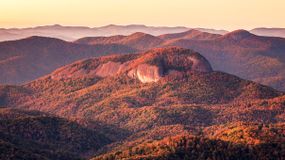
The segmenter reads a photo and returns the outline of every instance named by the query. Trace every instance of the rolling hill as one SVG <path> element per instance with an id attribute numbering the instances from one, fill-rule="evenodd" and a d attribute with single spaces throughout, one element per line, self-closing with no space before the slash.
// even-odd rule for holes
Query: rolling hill
<path id="1" fill-rule="evenodd" d="M 159 46 L 164 46 L 168 43 L 175 42 L 173 41 L 180 40 L 209 40 L 217 38 L 221 36 L 222 35 L 217 34 L 213 34 L 199 31 L 197 30 L 192 29 L 185 32 L 169 34 L 166 34 L 158 36 L 154 36 L 152 35 L 139 32 L 129 35 L 125 36 L 121 35 L 106 37 L 87 37 L 76 40 L 75 43 L 92 45 L 103 44 L 116 44 L 125 45 L 140 50 L 148 50 L 152 48 L 155 48 Z"/>
<path id="2" fill-rule="evenodd" d="M 51 37 L 60 39 L 68 41 L 73 41 L 85 37 L 104 36 L 125 35 L 129 35 L 138 32 L 142 32 L 148 34 L 154 35 L 158 35 L 172 33 L 177 33 L 186 31 L 190 29 L 186 27 L 162 27 L 139 25 L 135 24 L 127 25 L 116 25 L 112 24 L 104 26 L 98 27 L 74 26 L 64 26 L 57 24 L 53 25 L 39 26 L 27 28 L 0 28 L 0 41 L 16 40 L 33 36 Z M 205 32 L 219 34 L 224 34 L 228 32 L 224 30 L 220 30 L 201 28 L 195 28 L 198 30 Z"/>
<path id="3" fill-rule="evenodd" d="M 281 90 L 285 90 L 285 73 L 283 68 L 285 67 L 285 58 L 284 54 L 285 50 L 285 39 L 276 37 L 266 37 L 254 35 L 245 30 L 237 30 L 223 35 L 207 33 L 192 29 L 188 31 L 180 33 L 166 34 L 155 37 L 150 35 L 146 38 L 136 37 L 132 35 L 126 36 L 100 37 L 95 37 L 83 38 L 77 41 L 77 43 L 90 44 L 118 44 L 131 46 L 139 50 L 147 50 L 156 47 L 175 46 L 192 49 L 197 51 L 210 60 L 214 69 L 236 75 L 243 78 L 274 87 L 275 88 Z M 132 39 L 132 43 L 124 41 L 124 39 Z"/>
<path id="4" fill-rule="evenodd" d="M 24 158 L 31 159 L 79 159 L 81 155 L 90 150 L 94 150 L 98 149 L 104 145 L 111 143 L 111 140 L 102 135 L 100 132 L 83 127 L 77 123 L 43 113 L 32 111 L 27 111 L 4 108 L 0 108 L 0 142 L 1 150 L 0 155 L 1 159 L 20 159 Z"/>
<path id="5" fill-rule="evenodd" d="M 222 35 L 217 34 L 213 34 L 205 32 L 200 32 L 202 31 L 191 29 L 193 30 L 191 30 L 184 32 L 172 34 L 167 34 L 161 35 L 158 37 L 164 40 L 169 40 L 173 41 L 181 39 L 185 39 L 200 40 L 209 40 L 217 38 L 221 36 Z"/>
<path id="6" fill-rule="evenodd" d="M 121 36 L 101 37 L 89 37 L 80 39 L 76 41 L 75 42 L 75 43 L 84 44 L 94 45 L 101 44 L 119 44 L 124 45 L 141 50 L 149 49 L 157 46 L 163 42 L 160 38 L 147 34 L 141 32 L 137 32 L 128 36 Z"/>
<path id="7" fill-rule="evenodd" d="M 73 141 L 59 138 L 54 141 L 48 139 L 49 132 L 31 140 L 45 143 L 49 141 L 55 146 L 59 144 L 68 151 L 73 150 L 72 146 L 78 144 L 82 150 L 85 146 L 83 142 L 87 140 L 93 150 L 88 148 L 76 154 L 84 158 L 135 159 L 182 159 L 188 156 L 192 156 L 202 159 L 218 152 L 215 157 L 228 156 L 235 157 L 242 153 L 247 153 L 244 158 L 250 159 L 256 152 L 260 158 L 273 157 L 280 158 L 284 153 L 284 133 L 281 127 L 285 120 L 285 93 L 251 81 L 245 80 L 233 75 L 213 70 L 209 61 L 200 54 L 192 50 L 174 47 L 153 49 L 139 54 L 130 54 L 106 56 L 82 60 L 62 67 L 47 75 L 36 80 L 20 86 L 1 86 L 0 91 L 1 108 L 8 110 L 20 110 L 28 113 L 37 111 L 48 115 L 47 117 L 17 119 L 20 113 L 14 114 L 12 122 L 3 119 L 3 131 L 15 134 L 16 126 L 25 126 L 17 135 L 28 132 L 38 135 L 37 131 L 43 127 L 51 131 L 64 130 L 62 134 L 71 132 L 63 128 L 68 128 L 69 121 L 76 122 L 73 126 L 86 128 L 94 132 L 94 142 L 83 135 Z M 244 131 L 244 141 L 236 141 L 236 137 L 240 137 L 240 127 Z M 261 127 L 261 133 L 252 135 L 256 129 L 261 123 L 266 127 Z M 87 132 L 72 128 L 74 135 L 81 133 L 90 134 Z M 63 124 L 55 130 L 51 124 Z M 264 148 L 269 148 L 278 152 L 265 152 Z M 107 139 L 101 142 L 102 138 L 95 138 L 99 134 Z M 58 117 L 50 119 L 49 114 Z M 260 143 L 252 143 L 256 141 L 260 138 Z M 171 138 L 177 135 L 182 135 L 177 138 Z M 192 151 L 199 154 L 191 155 Z M 188 144 L 184 149 L 184 144 Z"/>
<path id="8" fill-rule="evenodd" d="M 43 41 L 39 40 L 46 38 L 34 37 L 18 41 L 22 43 L 25 41 L 41 41 L 41 44 L 26 43 L 27 47 L 31 45 L 34 47 L 24 48 L 24 44 L 18 44 L 17 41 L 7 42 L 0 43 L 0 48 L 3 53 L 4 57 L 1 56 L 0 67 L 5 76 L 1 77 L 1 83 L 17 84 L 33 80 L 51 72 L 55 69 L 64 65 L 83 58 L 89 58 L 93 56 L 102 55 L 113 53 L 131 53 L 139 50 L 144 51 L 152 48 L 170 46 L 177 46 L 192 49 L 197 51 L 210 60 L 214 69 L 236 75 L 242 78 L 250 80 L 273 87 L 279 90 L 284 90 L 285 73 L 283 69 L 285 66 L 284 47 L 285 41 L 283 38 L 258 36 L 244 30 L 238 30 L 222 35 L 207 33 L 192 29 L 185 32 L 155 36 L 139 32 L 126 36 L 122 35 L 107 37 L 90 37 L 79 39 L 74 43 L 61 41 L 56 39 L 52 46 L 48 47 L 52 41 Z M 46 59 L 32 54 L 36 52 L 46 55 L 52 54 L 53 56 Z M 54 44 L 59 42 L 59 47 Z M 13 49 L 18 47 L 20 51 Z"/>
<path id="9" fill-rule="evenodd" d="M 212 159 L 278 159 L 282 159 L 285 153 L 283 144 L 284 142 L 284 123 L 265 126 L 258 124 L 254 124 L 250 123 L 246 124 L 235 123 L 225 130 L 221 131 L 222 136 L 218 136 L 215 138 L 206 135 L 202 136 L 194 136 L 190 134 L 182 134 L 157 140 L 150 140 L 134 146 L 106 154 L 92 159 L 93 160 L 114 160 L 118 159 L 133 160 L 145 160 L 149 159 L 154 160 L 159 160 L 163 159 L 172 160 L 197 159 L 197 160 Z M 239 143 L 235 142 L 236 139 L 249 139 L 250 143 L 252 139 L 257 142 L 255 145 L 250 144 L 246 142 L 244 143 Z M 232 138 L 233 141 L 226 140 L 222 140 L 222 137 Z M 231 136 L 226 134 L 231 133 Z M 214 129 L 218 128 L 213 127 Z"/>
<path id="10" fill-rule="evenodd" d="M 0 70 L 1 74 L 0 81 L 1 84 L 17 84 L 27 82 L 35 79 L 39 77 L 47 74 L 51 72 L 55 69 L 64 65 L 68 64 L 77 60 L 106 54 L 119 53 L 129 53 L 137 51 L 127 46 L 115 44 L 97 45 L 92 46 L 76 44 L 69 42 L 63 41 L 58 39 L 42 37 L 30 37 L 25 39 L 14 41 L 0 42 Z"/>
<path id="11" fill-rule="evenodd" d="M 280 37 L 285 38 L 285 28 L 255 28 L 249 31 L 251 32 L 251 33 L 262 36 L 275 37 Z"/>
<path id="12" fill-rule="evenodd" d="M 193 40 L 178 40 L 170 43 L 166 43 L 166 45 L 171 45 L 194 49 L 195 50 L 203 54 L 206 58 L 210 60 L 214 69 L 222 71 L 236 75 L 240 77 L 258 82 L 263 84 L 268 85 L 280 90 L 284 90 L 285 73 L 283 69 L 285 66 L 285 58 L 284 54 L 285 48 L 285 39 L 280 38 L 268 37 L 263 37 L 254 35 L 244 30 L 237 30 L 212 40 L 201 41 Z"/>

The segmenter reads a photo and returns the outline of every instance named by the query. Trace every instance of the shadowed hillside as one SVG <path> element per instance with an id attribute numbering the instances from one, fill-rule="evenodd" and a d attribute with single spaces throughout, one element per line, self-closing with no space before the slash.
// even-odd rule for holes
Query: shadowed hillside
<path id="1" fill-rule="evenodd" d="M 5 84 L 16 84 L 30 81 L 47 74 L 51 72 L 57 68 L 75 61 L 81 59 L 93 57 L 102 55 L 120 53 L 130 53 L 136 51 L 129 47 L 122 45 L 114 44 L 102 45 L 98 45 L 92 46 L 76 44 L 69 42 L 67 42 L 57 39 L 41 37 L 31 37 L 29 38 L 16 41 L 2 42 L 0 44 L 0 73 L 1 71 L 0 83 Z"/>
<path id="2" fill-rule="evenodd" d="M 80 155 L 90 150 L 94 150 L 98 149 L 104 145 L 110 143 L 111 141 L 103 135 L 100 132 L 82 127 L 78 123 L 69 121 L 46 114 L 33 111 L 13 110 L 15 109 L 2 108 L 0 111 L 0 132 L 1 150 L 0 157 L 4 158 L 4 157 L 13 159 L 17 157 L 21 159 L 24 158 L 33 158 L 39 159 L 41 157 L 45 159 L 79 159 Z"/>
<path id="3" fill-rule="evenodd" d="M 266 85 L 269 85 L 277 89 L 284 90 L 284 80 L 285 74 L 283 69 L 285 66 L 285 58 L 284 54 L 285 48 L 285 39 L 280 38 L 266 37 L 257 36 L 252 34 L 247 31 L 243 30 L 238 30 L 233 32 L 232 32 L 211 40 L 195 40 L 179 39 L 175 41 L 167 42 L 166 41 L 165 45 L 176 46 L 193 49 L 199 52 L 204 56 L 211 62 L 214 69 L 222 71 L 236 75 L 246 79 L 252 80 Z"/>

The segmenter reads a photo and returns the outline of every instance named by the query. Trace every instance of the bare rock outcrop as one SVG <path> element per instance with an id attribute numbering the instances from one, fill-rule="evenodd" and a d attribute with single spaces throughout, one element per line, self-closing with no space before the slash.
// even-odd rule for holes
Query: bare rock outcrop
<path id="1" fill-rule="evenodd" d="M 131 78 L 137 79 L 143 83 L 157 82 L 166 75 L 170 74 L 172 72 L 211 72 L 212 68 L 209 62 L 203 56 L 198 53 L 188 49 L 184 49 L 176 47 L 170 47 L 168 48 L 164 48 L 154 49 L 142 54 L 133 55 L 133 58 L 129 59 L 124 58 L 124 56 L 117 56 L 110 58 L 107 57 L 107 61 L 104 57 L 90 61 L 80 68 L 81 69 L 75 67 L 61 70 L 55 77 L 78 77 L 79 75 L 89 77 L 93 77 L 95 76 L 105 78 L 105 77 L 114 76 L 121 74 L 125 74 Z"/>
<path id="2" fill-rule="evenodd" d="M 120 69 L 122 66 L 122 64 L 118 62 L 114 62 L 110 61 L 108 62 L 100 65 L 96 68 L 95 73 L 97 76 L 102 77 L 112 76 L 118 73 Z"/>
<path id="3" fill-rule="evenodd" d="M 139 67 L 133 69 L 128 72 L 128 76 L 133 78 L 137 78 L 143 83 L 155 82 L 159 81 L 159 80 L 163 75 L 163 69 L 160 67 L 154 65 L 142 64 L 141 64 L 137 66 Z"/>
<path id="4" fill-rule="evenodd" d="M 165 75 L 172 71 L 191 71 L 204 72 L 208 72 L 212 71 L 212 67 L 206 59 L 198 53 L 194 52 L 190 50 L 173 47 L 169 47 L 171 48 L 155 49 L 150 51 L 144 54 L 133 60 L 125 62 L 126 63 L 114 62 L 110 61 L 106 63 L 100 65 L 95 69 L 95 74 L 100 77 L 114 76 L 114 75 L 126 72 L 129 77 L 138 79 L 143 83 L 157 82 Z"/>

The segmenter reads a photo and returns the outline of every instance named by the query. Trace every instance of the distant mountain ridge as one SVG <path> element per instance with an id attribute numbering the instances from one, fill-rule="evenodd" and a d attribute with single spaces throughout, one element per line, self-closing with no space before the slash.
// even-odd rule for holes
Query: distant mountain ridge
<path id="1" fill-rule="evenodd" d="M 71 42 L 67 42 L 59 39 L 43 37 L 34 36 L 28 38 L 15 41 L 0 42 L 0 73 L 1 71 L 0 83 L 5 84 L 17 84 L 33 80 L 41 76 L 43 76 L 53 71 L 54 69 L 81 59 L 97 56 L 109 54 L 130 53 L 136 52 L 136 49 L 123 45 L 113 44 L 101 44 L 92 46 L 83 44 L 76 44 Z"/>
<path id="2" fill-rule="evenodd" d="M 262 83 L 268 85 L 272 86 L 281 90 L 285 90 L 285 73 L 283 68 L 285 67 L 285 58 L 284 54 L 285 50 L 285 39 L 277 37 L 266 37 L 254 35 L 247 31 L 243 30 L 238 30 L 226 34 L 222 36 L 215 39 L 203 41 L 195 40 L 185 40 L 181 39 L 166 44 L 169 45 L 178 46 L 186 48 L 190 48 L 195 50 L 199 52 L 208 59 L 212 62 L 213 68 L 240 76 L 240 77 Z"/>
<path id="3" fill-rule="evenodd" d="M 221 36 L 220 34 L 212 34 L 205 32 L 200 31 L 195 29 L 190 29 L 192 30 L 187 30 L 189 31 L 173 34 L 166 34 L 158 36 L 160 38 L 164 40 L 170 40 L 185 39 L 202 40 L 208 40 L 217 38 Z"/>
<path id="4" fill-rule="evenodd" d="M 285 73 L 283 68 L 285 67 L 285 58 L 284 54 L 285 50 L 285 39 L 277 37 L 267 37 L 254 35 L 248 31 L 242 29 L 227 33 L 223 35 L 207 33 L 192 29 L 185 32 L 160 35 L 156 37 L 149 35 L 147 36 L 153 38 L 144 39 L 144 42 L 140 41 L 143 39 L 133 39 L 133 44 L 116 40 L 112 37 L 97 38 L 93 37 L 79 39 L 79 40 L 74 43 L 93 44 L 100 44 L 104 42 L 104 44 L 118 44 L 136 47 L 135 43 L 140 44 L 144 44 L 137 48 L 139 50 L 147 50 L 154 47 L 175 46 L 192 49 L 200 53 L 212 62 L 214 69 L 237 75 L 243 78 L 255 81 L 267 85 L 269 85 L 281 90 L 285 90 Z M 132 38 L 132 35 L 126 37 Z"/>
<path id="5" fill-rule="evenodd" d="M 15 40 L 25 38 L 32 36 L 37 36 L 52 37 L 62 39 L 68 41 L 73 41 L 81 38 L 88 37 L 93 37 L 123 35 L 129 35 L 137 32 L 141 32 L 149 34 L 156 36 L 164 34 L 184 32 L 192 29 L 200 31 L 214 34 L 218 34 L 222 35 L 227 33 L 230 31 L 222 30 L 204 28 L 186 27 L 181 26 L 175 27 L 160 26 L 156 26 L 136 25 L 137 24 L 129 25 L 116 25 L 112 24 L 104 26 L 98 27 L 74 26 L 65 26 L 56 24 L 54 25 L 50 25 L 40 26 L 25 28 L 0 28 L 0 41 Z M 250 30 L 251 33 L 262 36 L 275 37 L 281 37 L 285 38 L 285 28 L 257 28 Z"/>
<path id="6" fill-rule="evenodd" d="M 191 28 L 185 27 L 160 27 L 140 25 L 109 25 L 100 27 L 96 27 L 72 26 L 64 26 L 56 24 L 57 25 L 51 25 L 34 27 L 26 28 L 14 28 L 8 29 L 0 28 L 0 41 L 15 40 L 24 38 L 32 36 L 37 36 L 52 37 L 62 39 L 68 41 L 73 41 L 85 37 L 104 36 L 125 35 L 129 35 L 137 32 L 141 32 L 157 36 L 158 35 L 170 33 L 177 33 L 186 31 Z M 223 34 L 228 31 L 223 30 L 219 30 L 200 28 L 196 29 L 206 32 L 212 33 Z"/>
<path id="7" fill-rule="evenodd" d="M 191 29 L 185 32 L 164 34 L 157 36 L 139 32 L 128 35 L 121 35 L 101 37 L 90 37 L 82 38 L 73 42 L 66 42 L 57 39 L 34 37 L 34 43 L 22 43 L 30 40 L 30 38 L 9 42 L 0 42 L 1 53 L 0 66 L 5 76 L 0 78 L 0 83 L 10 83 L 12 84 L 26 82 L 37 78 L 42 75 L 50 73 L 54 69 L 61 66 L 83 58 L 89 58 L 93 56 L 120 53 L 131 53 L 148 50 L 153 48 L 169 46 L 175 46 L 192 49 L 197 51 L 210 60 L 214 69 L 237 75 L 243 78 L 255 81 L 263 84 L 268 85 L 280 90 L 285 90 L 285 73 L 283 68 L 285 67 L 285 58 L 284 54 L 285 48 L 285 42 L 284 38 L 257 36 L 245 30 L 238 30 L 221 35 L 217 34 L 213 34 Z M 57 58 L 51 63 L 60 62 L 55 65 L 50 65 L 48 60 L 36 56 L 35 52 L 46 56 L 63 57 L 65 58 Z M 54 47 L 48 47 L 43 43 L 51 43 Z M 28 60 L 22 60 L 26 55 L 30 55 Z M 96 55 L 90 54 L 94 48 L 96 51 Z M 78 56 L 73 52 L 80 52 Z M 43 39 L 49 39 L 50 41 L 43 41 Z M 107 28 L 111 28 L 115 26 L 107 26 Z M 67 49 L 66 46 L 74 46 Z M 41 62 L 36 60 L 41 58 Z M 56 28 L 62 26 L 53 26 Z M 33 59 L 33 63 L 29 62 Z M 18 75 L 17 79 L 14 75 Z"/>
<path id="8" fill-rule="evenodd" d="M 164 41 L 161 39 L 152 35 L 140 32 L 137 32 L 127 36 L 118 35 L 120 36 L 102 37 L 89 37 L 80 39 L 75 41 L 75 43 L 86 44 L 92 45 L 97 44 L 119 44 L 124 45 L 141 50 L 145 50 L 147 48 L 151 48 L 156 47 Z"/>
<path id="9" fill-rule="evenodd" d="M 257 28 L 250 30 L 251 33 L 262 36 L 275 37 L 280 37 L 285 38 L 285 28 L 268 28 L 262 27 L 264 28 Z"/>

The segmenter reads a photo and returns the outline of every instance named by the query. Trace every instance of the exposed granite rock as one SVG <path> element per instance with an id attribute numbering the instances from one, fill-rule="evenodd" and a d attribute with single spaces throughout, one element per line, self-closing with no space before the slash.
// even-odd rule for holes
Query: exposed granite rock
<path id="1" fill-rule="evenodd" d="M 97 76 L 102 77 L 113 76 L 118 73 L 122 65 L 122 64 L 118 62 L 114 62 L 110 61 L 108 62 L 100 65 L 96 68 L 95 73 Z"/>
<path id="2" fill-rule="evenodd" d="M 140 64 L 137 68 L 133 69 L 132 70 L 128 72 L 128 76 L 133 78 L 137 78 L 143 83 L 155 82 L 159 81 L 159 80 L 163 75 L 163 68 L 161 67 L 156 66 L 147 64 Z"/>
<path id="3" fill-rule="evenodd" d="M 147 52 L 142 54 L 138 54 L 135 58 L 127 60 L 120 60 L 120 56 L 118 56 L 113 59 L 111 58 L 106 61 L 101 61 L 101 59 L 95 59 L 85 64 L 90 64 L 86 65 L 80 69 L 76 69 L 76 65 L 68 69 L 63 69 L 57 74 L 53 76 L 59 78 L 70 77 L 75 78 L 80 76 L 93 77 L 95 76 L 104 78 L 105 77 L 113 76 L 126 73 L 129 77 L 140 80 L 143 83 L 157 82 L 163 77 L 173 72 L 183 72 L 187 71 L 200 72 L 211 72 L 212 68 L 209 62 L 203 56 L 198 53 L 188 49 L 184 49 L 175 47 L 171 47 L 169 48 L 163 48 L 151 50 Z M 96 64 L 91 67 L 95 62 L 97 60 Z"/>

